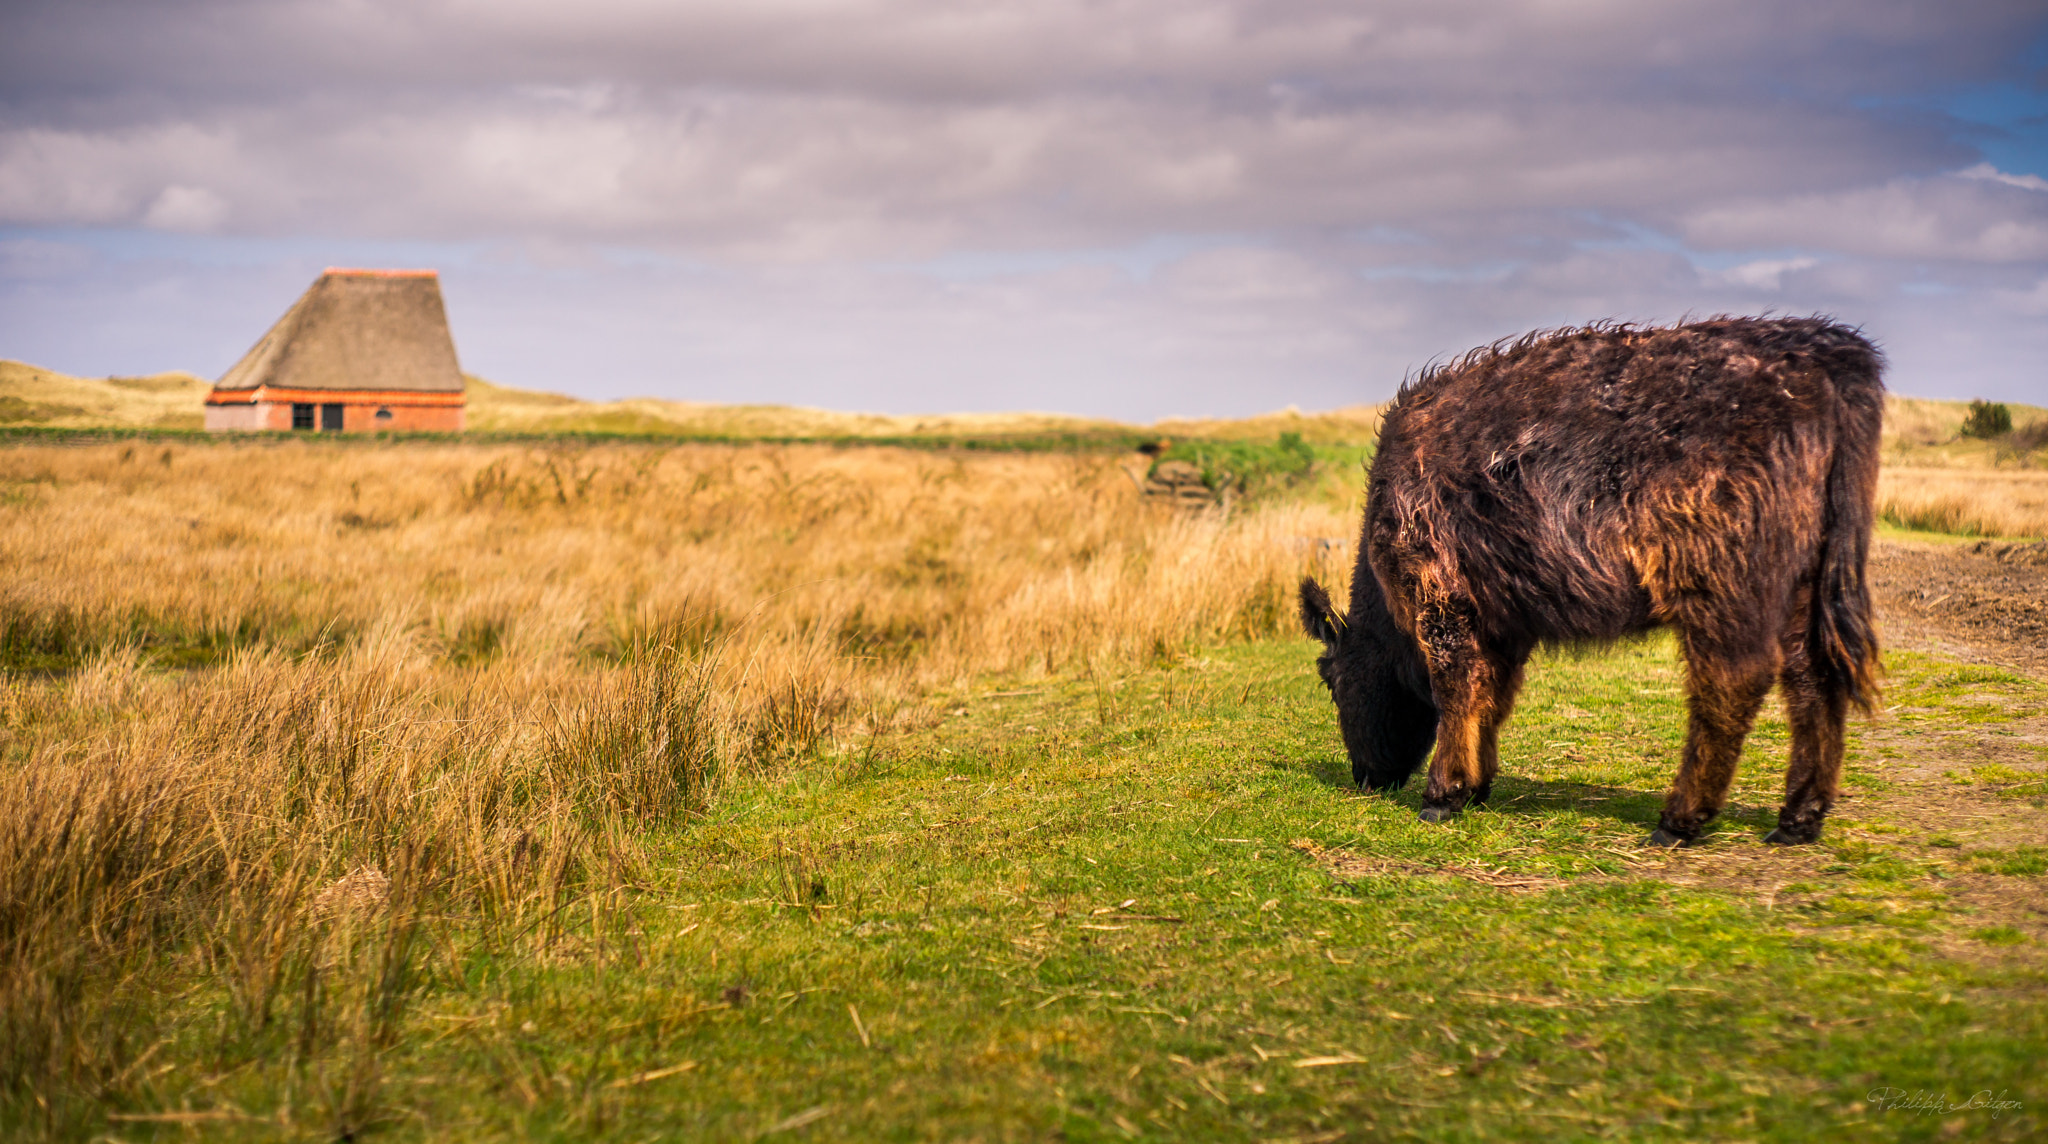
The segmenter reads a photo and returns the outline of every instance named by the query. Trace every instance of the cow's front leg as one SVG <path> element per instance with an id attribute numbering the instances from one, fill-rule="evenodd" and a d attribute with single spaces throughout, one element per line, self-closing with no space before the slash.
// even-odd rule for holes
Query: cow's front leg
<path id="1" fill-rule="evenodd" d="M 1493 784 L 1499 772 L 1498 738 L 1500 728 L 1510 715 L 1522 681 L 1527 652 L 1523 652 L 1507 657 L 1495 656 L 1488 659 L 1493 683 L 1492 698 L 1485 721 L 1481 722 L 1478 756 L 1480 781 L 1470 798 L 1469 805 L 1483 805 L 1490 799 Z"/>
<path id="2" fill-rule="evenodd" d="M 1483 652 L 1471 635 L 1470 628 L 1456 612 L 1440 612 L 1419 617 L 1439 719 L 1437 738 L 1420 818 L 1429 822 L 1442 822 L 1454 816 L 1472 802 L 1485 800 L 1497 769 L 1496 731 L 1510 701 L 1515 670 Z"/>

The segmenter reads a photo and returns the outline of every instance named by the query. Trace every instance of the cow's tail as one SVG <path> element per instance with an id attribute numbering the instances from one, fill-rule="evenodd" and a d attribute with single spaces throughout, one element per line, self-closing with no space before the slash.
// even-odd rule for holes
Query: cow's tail
<path id="1" fill-rule="evenodd" d="M 1869 713 L 1878 700 L 1878 646 L 1865 567 L 1874 518 L 1883 411 L 1882 360 L 1876 349 L 1860 336 L 1843 330 L 1848 344 L 1836 345 L 1828 363 L 1837 398 L 1833 454 L 1825 481 L 1825 519 L 1810 619 L 1808 655 L 1828 689 Z"/>

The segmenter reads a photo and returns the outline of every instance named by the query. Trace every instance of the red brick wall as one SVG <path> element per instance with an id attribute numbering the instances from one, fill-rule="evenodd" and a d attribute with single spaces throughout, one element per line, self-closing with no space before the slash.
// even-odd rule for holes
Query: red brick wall
<path id="1" fill-rule="evenodd" d="M 247 403 L 228 405 L 207 404 L 204 408 L 204 427 L 210 432 L 235 431 L 289 430 L 291 423 L 291 408 L 289 404 L 281 405 L 270 403 Z"/>
<path id="2" fill-rule="evenodd" d="M 464 427 L 464 409 L 460 406 L 427 406 L 360 404 L 348 404 L 344 411 L 344 432 L 408 431 L 461 432 Z M 376 417 L 380 410 L 390 412 L 389 418 Z"/>
<path id="3" fill-rule="evenodd" d="M 437 406 L 344 402 L 343 432 L 462 432 L 465 420 L 463 406 Z M 206 405 L 204 426 L 210 431 L 290 431 L 292 427 L 292 404 L 288 402 L 256 402 L 230 405 Z M 389 418 L 376 417 L 379 410 L 389 410 Z M 315 426 L 320 423 L 316 407 Z"/>

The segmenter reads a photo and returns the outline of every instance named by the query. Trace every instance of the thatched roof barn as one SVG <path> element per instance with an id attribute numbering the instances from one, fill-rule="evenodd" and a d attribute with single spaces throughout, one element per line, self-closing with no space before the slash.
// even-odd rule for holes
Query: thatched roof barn
<path id="1" fill-rule="evenodd" d="M 218 381 L 206 399 L 205 423 L 208 430 L 461 431 L 464 420 L 464 388 L 441 297 L 437 272 L 430 270 L 366 270 L 329 268 L 255 346 Z"/>

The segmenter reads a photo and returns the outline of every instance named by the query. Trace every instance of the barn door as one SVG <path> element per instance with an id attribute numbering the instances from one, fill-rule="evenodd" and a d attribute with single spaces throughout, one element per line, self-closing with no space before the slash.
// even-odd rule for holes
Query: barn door
<path id="1" fill-rule="evenodd" d="M 329 403 L 321 405 L 321 431 L 342 431 L 344 424 L 344 404 Z"/>

